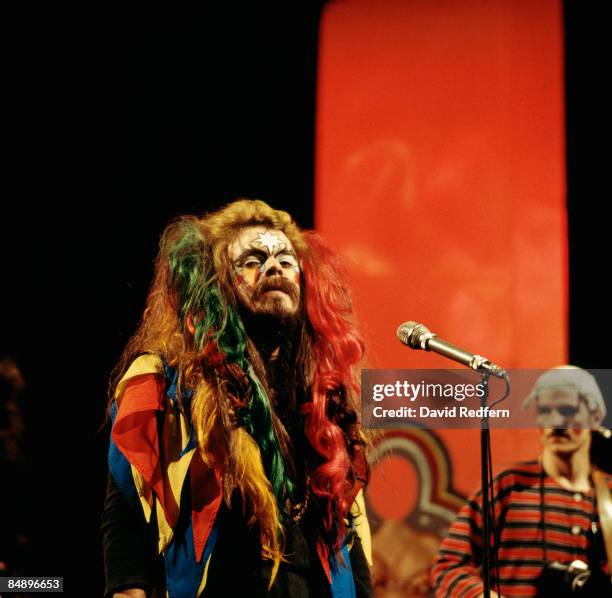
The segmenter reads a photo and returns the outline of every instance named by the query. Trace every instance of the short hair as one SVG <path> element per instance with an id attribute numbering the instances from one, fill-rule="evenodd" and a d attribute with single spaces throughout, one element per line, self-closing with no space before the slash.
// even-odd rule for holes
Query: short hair
<path id="1" fill-rule="evenodd" d="M 549 370 L 540 375 L 530 393 L 523 403 L 523 409 L 529 408 L 541 390 L 552 388 L 566 389 L 569 388 L 576 390 L 578 395 L 584 399 L 590 412 L 593 413 L 599 413 L 603 419 L 607 412 L 605 403 L 600 389 L 594 376 L 584 369 L 575 366 L 567 365 L 562 365 Z"/>

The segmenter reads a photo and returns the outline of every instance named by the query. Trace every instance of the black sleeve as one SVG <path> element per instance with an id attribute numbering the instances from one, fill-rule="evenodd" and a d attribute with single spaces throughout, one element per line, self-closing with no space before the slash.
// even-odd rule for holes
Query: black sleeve
<path id="1" fill-rule="evenodd" d="M 159 560 L 156 556 L 157 537 L 156 522 L 153 514 L 148 525 L 143 514 L 130 506 L 118 488 L 110 472 L 108 475 L 107 490 L 100 526 L 102 538 L 105 574 L 105 597 L 111 597 L 115 592 L 130 588 L 143 588 L 148 594 L 159 581 Z"/>
<path id="2" fill-rule="evenodd" d="M 350 558 L 357 598 L 374 598 L 371 578 L 370 569 L 364 553 L 361 541 L 358 535 L 355 534 L 352 547 L 350 551 Z"/>

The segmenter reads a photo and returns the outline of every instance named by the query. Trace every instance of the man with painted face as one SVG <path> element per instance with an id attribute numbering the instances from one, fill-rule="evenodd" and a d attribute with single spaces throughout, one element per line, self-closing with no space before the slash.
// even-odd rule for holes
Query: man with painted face
<path id="1" fill-rule="evenodd" d="M 590 455 L 593 430 L 598 430 L 607 412 L 603 397 L 595 378 L 588 372 L 577 367 L 563 366 L 541 374 L 524 404 L 525 409 L 534 409 L 543 447 L 541 457 L 536 461 L 519 464 L 497 476 L 493 484 L 495 523 L 498 539 L 499 581 L 492 561 L 492 588 L 497 589 L 497 580 L 502 596 L 508 598 L 515 596 L 611 596 L 610 569 L 600 517 L 609 512 L 612 478 L 592 466 Z M 441 544 L 431 572 L 436 597 L 457 596 L 475 597 L 483 595 L 483 584 L 479 571 L 482 560 L 482 497 L 479 491 L 464 506 Z"/>
<path id="2" fill-rule="evenodd" d="M 204 596 L 372 596 L 369 572 L 370 544 L 362 490 L 366 480 L 364 437 L 357 419 L 359 394 L 355 370 L 363 354 L 363 344 L 352 323 L 351 303 L 337 258 L 314 233 L 300 230 L 285 212 L 274 210 L 261 201 L 239 200 L 203 218 L 183 217 L 170 224 L 162 235 L 153 282 L 141 324 L 127 346 L 111 380 L 109 470 L 107 495 L 101 524 L 104 551 L 107 597 L 166 595 L 173 598 Z"/>

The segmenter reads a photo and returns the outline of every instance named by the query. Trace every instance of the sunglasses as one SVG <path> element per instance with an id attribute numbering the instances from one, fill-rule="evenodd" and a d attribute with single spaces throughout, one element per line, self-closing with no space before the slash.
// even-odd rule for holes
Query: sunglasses
<path id="1" fill-rule="evenodd" d="M 579 409 L 579 406 L 564 405 L 556 407 L 544 406 L 538 406 L 537 413 L 541 416 L 545 416 L 550 415 L 554 411 L 558 412 L 563 418 L 568 418 L 576 415 Z"/>

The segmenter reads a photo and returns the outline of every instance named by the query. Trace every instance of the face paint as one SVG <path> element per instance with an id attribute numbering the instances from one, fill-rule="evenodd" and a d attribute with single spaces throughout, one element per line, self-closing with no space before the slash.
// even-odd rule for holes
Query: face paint
<path id="1" fill-rule="evenodd" d="M 269 254 L 273 254 L 274 250 L 278 248 L 282 248 L 286 245 L 277 235 L 269 230 L 265 230 L 264 232 L 259 232 L 255 242 L 258 246 L 267 250 Z M 287 243 L 290 244 L 287 239 Z"/>
<path id="2" fill-rule="evenodd" d="M 573 453 L 590 440 L 590 430 L 595 423 L 586 403 L 575 390 L 558 388 L 560 389 L 544 389 L 539 391 L 536 404 L 537 416 L 537 422 L 541 429 L 541 437 L 545 449 L 554 453 Z"/>
<path id="3" fill-rule="evenodd" d="M 283 232 L 262 226 L 251 226 L 243 228 L 237 237 L 228 247 L 228 254 L 234 268 L 239 295 L 243 302 L 255 307 L 266 304 L 265 311 L 272 312 L 272 303 L 285 313 L 295 313 L 299 303 L 300 271 L 298 259 L 289 240 Z"/>
<path id="4" fill-rule="evenodd" d="M 581 400 L 577 392 L 564 389 L 544 389 L 539 392 L 536 405 L 537 409 L 537 422 L 542 427 L 559 427 L 570 428 L 575 427 L 586 428 L 590 427 L 590 423 L 591 415 L 585 402 Z"/>

